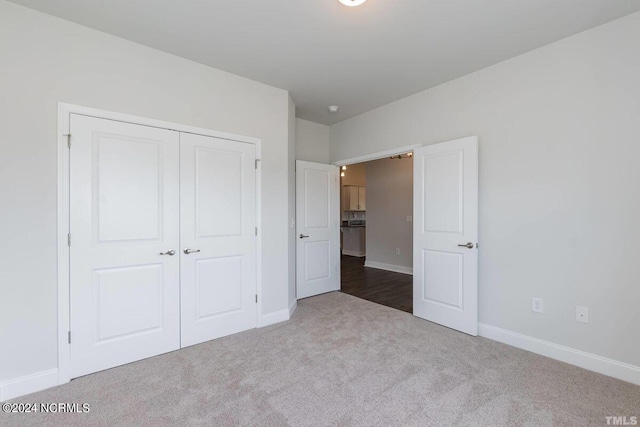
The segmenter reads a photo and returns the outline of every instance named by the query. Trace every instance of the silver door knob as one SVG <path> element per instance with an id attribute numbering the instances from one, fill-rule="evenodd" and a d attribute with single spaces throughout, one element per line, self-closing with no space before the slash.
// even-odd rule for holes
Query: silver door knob
<path id="1" fill-rule="evenodd" d="M 307 235 L 300 234 L 299 237 L 301 239 L 310 237 Z"/>
<path id="2" fill-rule="evenodd" d="M 474 245 L 472 242 L 468 242 L 467 244 L 460 244 L 457 246 L 461 247 L 465 247 L 469 249 L 473 249 Z"/>
<path id="3" fill-rule="evenodd" d="M 197 253 L 201 251 L 200 249 L 194 250 L 189 248 L 185 248 L 183 251 L 185 255 L 186 254 Z"/>
<path id="4" fill-rule="evenodd" d="M 161 252 L 160 255 L 166 255 L 171 256 L 175 255 L 176 251 L 172 249 L 171 249 L 166 252 Z"/>

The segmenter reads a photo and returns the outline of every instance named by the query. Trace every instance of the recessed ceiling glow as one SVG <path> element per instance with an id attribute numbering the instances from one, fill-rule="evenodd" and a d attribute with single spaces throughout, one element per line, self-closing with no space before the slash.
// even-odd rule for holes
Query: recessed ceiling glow
<path id="1" fill-rule="evenodd" d="M 363 4 L 366 0 L 339 0 L 341 4 L 351 7 L 358 6 Z"/>

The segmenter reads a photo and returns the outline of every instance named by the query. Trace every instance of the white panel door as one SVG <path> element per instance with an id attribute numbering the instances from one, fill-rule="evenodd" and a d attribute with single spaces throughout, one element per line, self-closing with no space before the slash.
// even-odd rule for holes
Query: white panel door
<path id="1" fill-rule="evenodd" d="M 179 204 L 179 137 L 177 132 L 72 114 L 70 123 L 72 146 L 70 153 L 70 284 L 71 374 L 73 378 L 179 348 Z"/>
<path id="2" fill-rule="evenodd" d="M 296 211 L 297 233 L 297 298 L 299 299 L 340 289 L 339 252 L 339 214 L 340 206 L 339 181 L 338 176 L 339 170 L 336 166 L 300 161 L 296 161 Z"/>
<path id="3" fill-rule="evenodd" d="M 414 151 L 414 277 L 413 285 L 414 315 L 475 336 L 478 328 L 478 148 L 477 137 L 471 137 L 419 148 Z"/>
<path id="4" fill-rule="evenodd" d="M 182 294 L 181 303 L 182 335 L 181 342 L 184 347 L 256 327 L 256 188 L 255 145 L 208 137 L 181 133 L 181 187 L 180 191 L 181 207 L 181 280 Z"/>

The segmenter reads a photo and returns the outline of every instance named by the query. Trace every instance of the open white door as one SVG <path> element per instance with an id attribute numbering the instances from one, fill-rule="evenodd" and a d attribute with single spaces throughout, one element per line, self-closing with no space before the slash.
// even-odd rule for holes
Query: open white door
<path id="1" fill-rule="evenodd" d="M 300 161 L 296 161 L 296 211 L 297 233 L 297 298 L 299 299 L 340 289 L 339 254 L 339 170 L 337 166 Z"/>
<path id="2" fill-rule="evenodd" d="M 453 141 L 419 148 L 414 151 L 414 272 L 413 287 L 414 315 L 475 336 L 478 329 L 478 146 L 477 137 L 469 137 Z"/>

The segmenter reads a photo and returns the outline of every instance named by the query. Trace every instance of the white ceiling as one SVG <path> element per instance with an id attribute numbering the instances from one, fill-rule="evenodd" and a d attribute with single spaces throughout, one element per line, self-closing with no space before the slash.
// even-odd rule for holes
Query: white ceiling
<path id="1" fill-rule="evenodd" d="M 289 90 L 297 106 L 297 117 L 325 124 L 332 124 L 581 31 L 640 10 L 640 0 L 369 0 L 361 7 L 346 7 L 334 0 L 13 0 L 13 2 L 239 75 Z M 328 105 L 340 105 L 340 111 L 332 116 L 327 110 Z"/>

